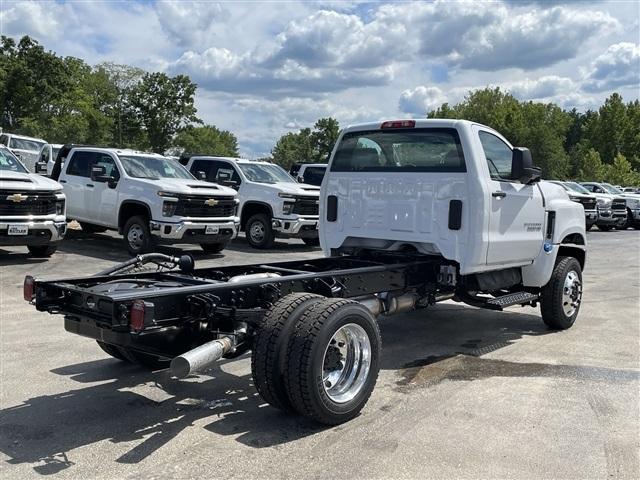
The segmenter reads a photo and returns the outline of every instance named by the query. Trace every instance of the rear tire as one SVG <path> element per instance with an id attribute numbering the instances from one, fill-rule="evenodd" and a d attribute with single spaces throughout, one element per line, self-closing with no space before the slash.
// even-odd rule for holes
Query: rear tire
<path id="1" fill-rule="evenodd" d="M 291 333 L 301 315 L 312 305 L 325 298 L 318 295 L 307 293 L 294 293 L 281 298 L 269 309 L 255 334 L 251 360 L 251 366 L 253 382 L 261 397 L 273 407 L 285 411 L 291 411 L 292 407 L 285 388 L 284 372 L 286 371 L 286 350 Z"/>
<path id="2" fill-rule="evenodd" d="M 54 254 L 57 249 L 57 245 L 30 245 L 32 246 L 27 246 L 28 250 L 33 257 L 38 258 L 47 258 Z"/>
<path id="3" fill-rule="evenodd" d="M 218 243 L 214 243 L 200 244 L 201 247 L 204 252 L 208 254 L 215 254 L 219 253 L 226 248 L 229 242 L 222 242 Z"/>
<path id="4" fill-rule="evenodd" d="M 304 238 L 302 239 L 305 244 L 309 246 L 318 246 L 320 245 L 320 241 L 319 238 Z"/>
<path id="5" fill-rule="evenodd" d="M 558 257 L 550 280 L 542 289 L 540 302 L 542 318 L 545 324 L 552 329 L 563 330 L 570 328 L 574 323 L 578 315 L 582 298 L 582 273 L 580 264 L 575 257 Z"/>
<path id="6" fill-rule="evenodd" d="M 97 233 L 101 233 L 106 232 L 107 228 L 92 224 L 81 222 L 78 223 L 80 224 L 82 231 L 83 231 L 88 234 Z"/>
<path id="7" fill-rule="evenodd" d="M 147 218 L 140 216 L 133 216 L 127 220 L 123 229 L 123 237 L 125 245 L 129 253 L 133 256 L 150 252 L 153 248 L 153 240 L 150 233 L 149 222 Z"/>
<path id="8" fill-rule="evenodd" d="M 369 399 L 378 377 L 381 342 L 379 329 L 375 319 L 367 308 L 355 301 L 338 299 L 327 299 L 310 306 L 300 318 L 289 341 L 287 352 L 286 388 L 291 404 L 298 413 L 325 425 L 336 425 L 350 420 L 357 416 Z"/>
<path id="9" fill-rule="evenodd" d="M 248 243 L 254 248 L 263 249 L 267 249 L 272 247 L 275 241 L 275 233 L 272 228 L 271 223 L 271 218 L 265 214 L 256 214 L 249 218 L 245 227 L 245 232 Z"/>

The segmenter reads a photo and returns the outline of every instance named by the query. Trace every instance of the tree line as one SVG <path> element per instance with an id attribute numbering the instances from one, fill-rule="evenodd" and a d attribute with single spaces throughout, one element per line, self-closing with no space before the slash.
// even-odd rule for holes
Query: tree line
<path id="1" fill-rule="evenodd" d="M 131 66 L 108 63 L 91 66 L 79 58 L 58 56 L 27 36 L 17 41 L 2 35 L 0 45 L 0 126 L 6 131 L 41 137 L 52 143 L 85 143 L 159 152 L 184 152 L 238 157 L 238 140 L 233 133 L 204 123 L 198 117 L 194 102 L 197 86 L 187 75 L 169 76 L 161 72 L 148 72 Z M 462 118 L 488 125 L 500 132 L 514 144 L 530 148 L 536 165 L 542 167 L 544 179 L 604 180 L 615 184 L 640 185 L 640 102 L 636 100 L 625 103 L 619 94 L 613 92 L 598 109 L 579 113 L 576 109 L 566 110 L 555 104 L 520 100 L 499 88 L 486 88 L 471 92 L 457 105 L 442 104 L 439 108 L 424 114 L 429 118 Z M 327 117 L 318 119 L 315 125 L 280 136 L 267 159 L 288 169 L 293 163 L 326 163 L 338 136 L 340 127 L 336 119 Z"/>

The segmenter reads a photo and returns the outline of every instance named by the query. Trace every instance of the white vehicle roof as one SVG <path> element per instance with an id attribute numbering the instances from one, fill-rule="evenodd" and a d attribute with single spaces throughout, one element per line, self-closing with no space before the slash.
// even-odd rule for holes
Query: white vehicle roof
<path id="1" fill-rule="evenodd" d="M 9 136 L 13 138 L 17 138 L 21 139 L 30 140 L 34 141 L 47 143 L 44 139 L 17 134 L 6 132 L 2 134 Z"/>
<path id="2" fill-rule="evenodd" d="M 157 158 L 159 157 L 166 158 L 161 155 L 156 153 L 144 152 L 131 149 L 122 149 L 103 147 L 80 146 L 72 148 L 72 151 L 88 151 L 110 153 L 118 155 L 131 155 L 153 157 Z"/>
<path id="3" fill-rule="evenodd" d="M 329 165 L 325 163 L 305 163 L 300 165 L 300 169 L 308 167 L 326 167 Z"/>
<path id="4" fill-rule="evenodd" d="M 381 125 L 386 122 L 399 122 L 408 121 L 415 122 L 415 126 L 410 128 L 454 128 L 462 124 L 473 125 L 471 124 L 480 125 L 479 123 L 466 120 L 450 119 L 415 119 L 409 118 L 407 119 L 397 119 L 381 120 L 377 122 L 373 122 L 350 125 L 344 129 L 344 132 L 370 130 L 375 130 L 380 129 Z"/>
<path id="5" fill-rule="evenodd" d="M 253 164 L 272 165 L 276 165 L 278 164 L 263 161 L 251 160 L 242 158 L 234 157 L 215 156 L 203 155 L 190 156 L 190 160 L 201 159 L 221 160 L 232 161 L 239 164 Z"/>

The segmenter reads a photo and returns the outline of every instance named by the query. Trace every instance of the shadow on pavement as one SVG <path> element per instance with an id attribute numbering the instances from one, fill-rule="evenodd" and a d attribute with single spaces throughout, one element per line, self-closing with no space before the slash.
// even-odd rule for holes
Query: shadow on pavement
<path id="1" fill-rule="evenodd" d="M 0 266 L 21 265 L 35 264 L 47 262 L 49 260 L 46 258 L 35 258 L 30 256 L 26 251 L 26 247 L 21 247 L 25 249 L 25 253 L 17 253 L 0 248 Z"/>
<path id="2" fill-rule="evenodd" d="M 205 376 L 179 381 L 170 378 L 168 371 L 153 372 L 113 359 L 104 359 L 67 366 L 52 370 L 54 374 L 68 377 L 80 384 L 90 385 L 58 394 L 35 397 L 0 412 L 0 451 L 8 456 L 11 464 L 30 463 L 39 474 L 52 474 L 73 466 L 66 454 L 77 448 L 105 440 L 115 443 L 137 442 L 135 446 L 114 461 L 121 463 L 139 463 L 200 420 L 205 419 L 210 422 L 204 428 L 213 434 L 231 436 L 241 443 L 258 449 L 294 441 L 325 429 L 301 417 L 283 413 L 264 404 L 254 388 L 249 374 L 240 376 L 227 373 L 221 367 L 234 360 L 223 361 Z M 435 356 L 446 358 L 461 352 L 478 355 L 507 346 L 523 337 L 548 333 L 538 316 L 510 312 L 502 313 L 483 311 L 451 304 L 442 304 L 435 308 L 380 320 L 383 342 L 382 369 L 397 371 Z"/>

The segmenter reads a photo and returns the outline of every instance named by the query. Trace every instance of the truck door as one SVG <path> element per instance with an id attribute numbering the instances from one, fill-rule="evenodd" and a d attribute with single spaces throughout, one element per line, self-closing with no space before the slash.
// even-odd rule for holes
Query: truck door
<path id="1" fill-rule="evenodd" d="M 544 209 L 542 196 L 537 185 L 524 185 L 511 179 L 511 169 L 512 149 L 507 142 L 493 132 L 477 127 L 477 131 L 490 175 L 490 186 L 489 191 L 491 208 L 489 226 L 489 243 L 487 253 L 487 265 L 528 264 L 538 255 L 543 244 Z"/>
<path id="2" fill-rule="evenodd" d="M 88 188 L 87 187 L 85 199 L 87 207 L 92 217 L 96 219 L 95 223 L 106 226 L 113 226 L 117 225 L 118 208 L 118 190 L 117 185 L 120 180 L 120 174 L 114 159 L 109 154 L 96 152 L 91 166 L 104 166 L 106 177 L 113 177 L 114 181 L 111 185 L 107 182 L 94 180 L 87 183 L 94 185 Z"/>
<path id="3" fill-rule="evenodd" d="M 66 167 L 59 180 L 62 185 L 66 197 L 67 207 L 67 217 L 71 219 L 80 220 L 86 220 L 88 215 L 87 206 L 85 202 L 85 193 L 88 184 L 92 183 L 90 177 L 90 167 L 93 157 L 92 152 L 80 151 L 75 151 L 63 167 Z"/>

